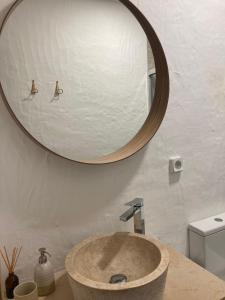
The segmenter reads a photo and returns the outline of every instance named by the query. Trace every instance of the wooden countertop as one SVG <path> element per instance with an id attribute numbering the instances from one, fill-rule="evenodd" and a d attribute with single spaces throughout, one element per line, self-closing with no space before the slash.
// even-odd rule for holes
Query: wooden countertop
<path id="1" fill-rule="evenodd" d="M 215 276 L 191 261 L 173 249 L 168 247 L 170 255 L 170 264 L 167 281 L 164 299 L 167 300 L 218 300 L 225 299 L 225 282 L 221 280 Z M 39 298 L 45 300 L 73 300 L 72 294 L 65 272 L 60 272 L 56 274 L 57 282 L 57 289 L 55 293 L 47 297 Z"/>
<path id="2" fill-rule="evenodd" d="M 210 273 L 193 262 L 173 249 L 168 248 L 170 255 L 170 264 L 166 286 L 165 295 L 165 300 L 222 300 L 225 296 L 225 282 L 220 279 L 214 275 Z"/>

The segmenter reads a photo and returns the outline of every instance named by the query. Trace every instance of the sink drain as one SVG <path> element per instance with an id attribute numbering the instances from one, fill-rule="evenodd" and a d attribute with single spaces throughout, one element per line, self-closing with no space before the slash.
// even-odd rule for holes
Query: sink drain
<path id="1" fill-rule="evenodd" d="M 117 275 L 113 275 L 110 280 L 109 283 L 113 284 L 122 283 L 126 283 L 128 281 L 126 276 L 122 274 L 115 274 Z"/>

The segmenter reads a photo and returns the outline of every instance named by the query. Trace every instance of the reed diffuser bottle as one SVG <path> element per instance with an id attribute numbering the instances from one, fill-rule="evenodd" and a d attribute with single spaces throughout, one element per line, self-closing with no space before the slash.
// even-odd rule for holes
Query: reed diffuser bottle
<path id="1" fill-rule="evenodd" d="M 4 248 L 4 253 L 0 248 L 0 253 L 2 257 L 9 274 L 5 281 L 6 295 L 8 299 L 13 299 L 14 297 L 13 290 L 14 292 L 15 287 L 19 284 L 19 280 L 18 276 L 14 273 L 15 268 L 22 249 L 22 246 L 20 249 L 16 247 L 14 247 L 11 257 L 11 259 L 9 259 L 9 256 L 7 251 L 5 247 Z"/>
<path id="2" fill-rule="evenodd" d="M 13 292 L 15 288 L 19 283 L 19 280 L 18 276 L 14 274 L 14 272 L 10 273 L 9 272 L 8 276 L 5 281 L 6 295 L 8 299 L 12 299 L 14 298 L 14 294 Z"/>

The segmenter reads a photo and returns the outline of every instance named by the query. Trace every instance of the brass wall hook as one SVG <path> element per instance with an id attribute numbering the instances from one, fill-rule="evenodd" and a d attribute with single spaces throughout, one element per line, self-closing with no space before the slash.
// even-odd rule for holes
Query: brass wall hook
<path id="1" fill-rule="evenodd" d="M 60 82 L 56 81 L 55 95 L 55 96 L 59 96 L 59 95 L 63 94 L 64 90 L 63 92 L 63 89 L 59 88 L 59 83 Z"/>
<path id="2" fill-rule="evenodd" d="M 36 81 L 32 80 L 32 83 L 31 94 L 35 95 L 34 94 L 38 93 L 38 90 L 35 84 L 35 82 Z"/>

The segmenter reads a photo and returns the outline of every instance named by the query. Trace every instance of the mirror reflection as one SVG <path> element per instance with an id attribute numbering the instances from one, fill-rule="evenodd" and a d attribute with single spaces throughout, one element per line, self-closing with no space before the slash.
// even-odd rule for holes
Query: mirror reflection
<path id="1" fill-rule="evenodd" d="M 7 20 L 0 37 L 0 79 L 5 96 L 14 114 L 22 125 L 37 141 L 50 150 L 62 156 L 72 160 L 81 161 L 94 159 L 114 152 L 128 143 L 140 130 L 149 114 L 154 96 L 156 78 L 153 54 L 145 34 L 139 23 L 129 10 L 118 0 L 24 0 L 19 2 Z"/>

